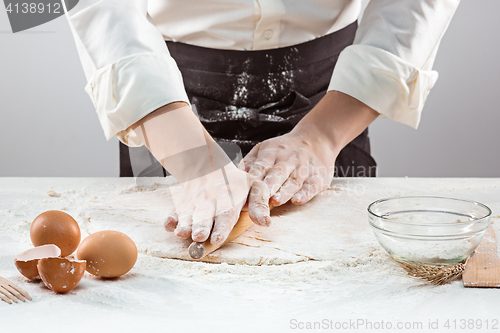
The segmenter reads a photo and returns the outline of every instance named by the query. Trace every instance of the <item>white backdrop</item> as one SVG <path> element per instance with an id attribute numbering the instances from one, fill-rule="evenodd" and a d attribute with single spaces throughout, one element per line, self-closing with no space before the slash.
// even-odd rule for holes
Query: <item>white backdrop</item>
<path id="1" fill-rule="evenodd" d="M 0 13 L 0 176 L 118 176 L 118 140 L 106 141 L 91 102 L 83 89 L 86 82 L 67 21 L 63 16 L 40 27 L 16 34 L 11 34 L 6 11 L 1 6 Z M 377 119 L 370 128 L 373 154 L 379 165 L 379 176 L 480 177 L 500 177 L 500 152 L 498 148 L 500 115 L 497 98 L 499 94 L 500 64 L 498 60 L 498 41 L 500 0 L 463 0 L 442 42 L 434 68 L 439 72 L 440 76 L 428 99 L 418 131 L 386 119 Z"/>

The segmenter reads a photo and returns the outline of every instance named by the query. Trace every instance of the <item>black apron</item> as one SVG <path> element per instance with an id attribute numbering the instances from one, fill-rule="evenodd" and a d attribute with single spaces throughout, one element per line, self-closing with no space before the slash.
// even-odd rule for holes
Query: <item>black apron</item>
<path id="1" fill-rule="evenodd" d="M 221 146 L 237 143 L 244 157 L 258 142 L 290 132 L 294 127 L 319 101 L 326 93 L 336 62 L 341 51 L 353 42 L 357 26 L 356 22 L 338 31 L 311 41 L 288 47 L 267 50 L 249 51 L 224 50 L 207 48 L 169 41 L 166 43 L 171 55 L 175 60 L 182 74 L 186 91 L 190 101 L 200 120 L 207 130 Z M 370 153 L 368 128 L 340 152 L 335 162 L 335 176 L 344 177 L 376 177 L 376 164 Z M 154 160 L 145 147 L 137 148 L 130 148 L 120 142 L 120 177 L 167 175 L 166 171 Z"/>

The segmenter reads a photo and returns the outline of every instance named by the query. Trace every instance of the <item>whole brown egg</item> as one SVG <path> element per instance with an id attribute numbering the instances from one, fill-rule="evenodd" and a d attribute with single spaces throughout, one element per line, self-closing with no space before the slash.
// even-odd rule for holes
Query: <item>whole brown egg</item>
<path id="1" fill-rule="evenodd" d="M 31 226 L 30 233 L 32 243 L 35 247 L 47 244 L 53 244 L 58 246 L 61 250 L 61 256 L 64 257 L 73 253 L 77 248 L 81 239 L 81 234 L 80 229 L 76 221 L 68 214 L 64 212 L 52 210 L 53 211 L 47 211 L 36 217 Z"/>
<path id="2" fill-rule="evenodd" d="M 112 278 L 120 276 L 128 272 L 134 266 L 137 259 L 137 248 L 134 242 L 126 235 L 120 232 L 111 230 L 106 230 L 92 234 L 83 240 L 78 249 L 77 254 L 78 259 L 87 261 L 86 269 L 89 273 L 106 278 Z"/>

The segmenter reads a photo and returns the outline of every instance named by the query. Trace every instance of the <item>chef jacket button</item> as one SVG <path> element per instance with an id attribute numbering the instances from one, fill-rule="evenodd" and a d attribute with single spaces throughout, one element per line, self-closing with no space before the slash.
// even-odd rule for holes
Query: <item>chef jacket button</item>
<path id="1" fill-rule="evenodd" d="M 264 37 L 267 39 L 271 39 L 273 35 L 273 31 L 271 30 L 266 30 L 264 33 Z"/>

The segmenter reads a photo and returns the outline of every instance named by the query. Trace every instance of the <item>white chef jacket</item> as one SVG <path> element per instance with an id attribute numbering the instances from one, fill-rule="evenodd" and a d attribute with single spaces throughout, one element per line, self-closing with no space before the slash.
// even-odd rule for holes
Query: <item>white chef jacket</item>
<path id="1" fill-rule="evenodd" d="M 178 66 L 167 50 L 165 39 L 205 47 L 236 50 L 257 50 L 278 48 L 302 43 L 339 30 L 354 22 L 360 14 L 362 0 L 81 0 L 67 15 L 88 83 L 85 87 L 94 104 L 107 140 L 116 136 L 127 145 L 126 129 L 149 113 L 166 104 L 177 101 L 189 102 Z M 419 124 L 422 108 L 429 92 L 437 80 L 437 74 L 432 67 L 440 41 L 460 0 L 371 0 L 364 13 L 353 44 L 342 51 L 333 73 L 328 89 L 340 91 L 361 101 L 384 116 L 416 128 Z"/>

